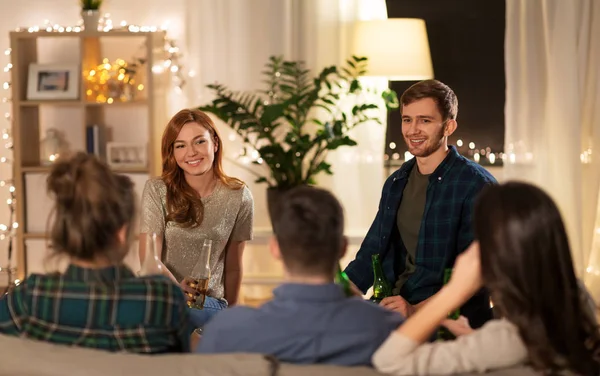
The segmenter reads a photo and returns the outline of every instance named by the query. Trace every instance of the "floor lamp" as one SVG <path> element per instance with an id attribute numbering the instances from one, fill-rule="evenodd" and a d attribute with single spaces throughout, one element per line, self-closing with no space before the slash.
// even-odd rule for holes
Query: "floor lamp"
<path id="1" fill-rule="evenodd" d="M 357 56 L 363 56 L 368 58 L 368 63 L 366 77 L 379 77 L 387 80 L 387 89 L 381 94 L 396 95 L 389 87 L 389 81 L 417 81 L 434 78 L 434 76 L 425 21 L 421 19 L 407 18 L 389 18 L 380 20 L 359 21 L 355 27 L 352 42 L 352 53 Z M 382 121 L 386 127 L 389 122 L 389 116 Z"/>

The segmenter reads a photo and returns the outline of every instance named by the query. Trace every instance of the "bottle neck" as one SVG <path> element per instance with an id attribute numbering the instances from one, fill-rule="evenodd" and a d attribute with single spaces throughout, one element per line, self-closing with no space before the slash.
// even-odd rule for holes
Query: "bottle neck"
<path id="1" fill-rule="evenodd" d="M 379 260 L 379 258 L 374 258 L 372 262 L 373 271 L 374 275 L 375 278 L 379 278 L 383 277 L 383 272 L 381 264 Z"/>

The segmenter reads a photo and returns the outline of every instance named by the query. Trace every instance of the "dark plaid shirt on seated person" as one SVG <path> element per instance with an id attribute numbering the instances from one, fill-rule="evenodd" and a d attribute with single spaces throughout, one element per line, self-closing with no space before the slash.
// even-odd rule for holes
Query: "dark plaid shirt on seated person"
<path id="1" fill-rule="evenodd" d="M 126 266 L 91 269 L 70 265 L 65 272 L 46 275 L 33 274 L 8 294 L 0 297 L 0 333 L 61 344 L 116 351 L 144 353 L 189 352 L 188 310 L 183 293 L 179 287 L 163 276 L 156 276 L 137 278 Z"/>
<path id="2" fill-rule="evenodd" d="M 482 166 L 460 155 L 454 146 L 450 146 L 447 156 L 430 176 L 426 196 L 426 201 L 418 237 L 415 261 L 415 270 L 408 278 L 400 290 L 400 295 L 411 304 L 416 304 L 430 297 L 440 290 L 443 284 L 444 269 L 452 267 L 457 256 L 467 248 L 473 240 L 472 215 L 474 204 L 479 192 L 487 185 L 496 184 L 495 178 Z M 410 172 L 416 165 L 416 159 L 412 158 L 404 164 L 386 180 L 382 192 L 378 212 L 355 258 L 345 270 L 350 279 L 364 292 L 373 284 L 373 275 L 371 259 L 372 254 L 380 254 L 385 276 L 392 287 L 396 281 L 398 275 L 404 271 L 407 253 L 397 228 L 397 213 Z M 473 327 L 479 327 L 493 316 L 489 308 L 489 297 L 482 291 L 461 308 L 461 313 L 467 317 Z"/>

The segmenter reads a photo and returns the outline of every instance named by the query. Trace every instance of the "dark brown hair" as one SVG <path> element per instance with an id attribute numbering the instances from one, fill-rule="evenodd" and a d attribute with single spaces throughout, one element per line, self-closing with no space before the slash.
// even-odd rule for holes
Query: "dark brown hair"
<path id="1" fill-rule="evenodd" d="M 50 233 L 52 246 L 56 253 L 65 254 L 71 257 L 88 261 L 94 260 L 99 256 L 106 257 L 113 261 L 120 261 L 126 255 L 119 252 L 118 231 L 128 225 L 128 239 L 130 239 L 136 211 L 135 204 L 136 200 L 132 181 L 126 176 L 113 173 L 107 165 L 92 155 L 79 152 L 69 157 L 60 158 L 53 166 L 47 179 L 47 191 L 55 201 L 53 216 L 53 222 Z"/>
<path id="2" fill-rule="evenodd" d="M 194 227 L 201 224 L 204 210 L 200 195 L 186 183 L 183 170 L 178 165 L 174 156 L 174 144 L 183 126 L 189 123 L 196 123 L 207 129 L 217 147 L 214 158 L 213 167 L 213 172 L 218 179 L 230 189 L 240 189 L 245 185 L 241 180 L 228 176 L 224 173 L 222 165 L 223 153 L 223 145 L 217 129 L 210 117 L 200 110 L 190 109 L 183 109 L 173 116 L 165 128 L 162 138 L 162 178 L 167 188 L 166 202 L 167 206 L 167 213 L 166 221 L 173 221 L 184 227 Z"/>
<path id="3" fill-rule="evenodd" d="M 456 120 L 458 111 L 458 99 L 454 92 L 450 87 L 439 81 L 431 79 L 418 82 L 407 89 L 402 95 L 400 101 L 402 105 L 407 105 L 419 100 L 427 98 L 433 99 L 437 105 L 439 111 L 442 116 L 442 120 Z"/>
<path id="4" fill-rule="evenodd" d="M 520 335 L 528 350 L 530 362 L 535 369 L 550 373 L 562 370 L 568 370 L 585 375 L 599 374 L 600 368 L 598 354 L 600 347 L 600 333 L 593 314 L 584 302 L 574 270 L 566 231 L 558 209 L 552 199 L 540 189 L 529 184 L 516 182 L 488 187 L 483 191 L 475 206 L 474 219 L 475 237 L 480 241 L 482 276 L 485 285 L 490 291 L 495 310 L 518 327 Z"/>
<path id="5" fill-rule="evenodd" d="M 340 257 L 344 243 L 344 216 L 342 207 L 336 198 L 328 191 L 318 188 L 306 186 L 302 186 L 292 189 L 284 195 L 278 207 L 278 211 L 272 220 L 273 224 L 273 230 L 279 246 L 283 261 L 290 271 L 305 275 L 331 275 Z"/>

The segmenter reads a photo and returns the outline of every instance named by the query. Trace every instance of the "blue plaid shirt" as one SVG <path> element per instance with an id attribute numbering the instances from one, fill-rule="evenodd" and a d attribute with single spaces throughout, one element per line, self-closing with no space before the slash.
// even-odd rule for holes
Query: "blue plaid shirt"
<path id="1" fill-rule="evenodd" d="M 430 176 L 426 196 L 426 201 L 419 233 L 415 260 L 416 268 L 402 287 L 400 295 L 412 304 L 416 304 L 434 295 L 443 286 L 443 273 L 445 268 L 452 267 L 458 254 L 465 250 L 473 240 L 471 217 L 475 200 L 478 194 L 486 185 L 495 184 L 496 180 L 487 170 L 459 154 L 454 146 L 450 146 L 447 156 Z M 415 157 L 405 163 L 387 179 L 384 185 L 377 215 L 368 232 L 357 254 L 356 259 L 349 264 L 345 271 L 351 280 L 364 292 L 373 284 L 373 276 L 371 258 L 372 254 L 380 254 L 385 275 L 389 283 L 393 286 L 399 274 L 404 270 L 407 252 L 397 229 L 397 213 L 409 175 L 416 162 Z M 466 310 L 462 313 L 468 316 L 468 311 L 489 309 L 489 301 L 483 295 L 469 303 L 478 307 Z M 479 320 L 475 319 L 475 327 Z"/>
<path id="2" fill-rule="evenodd" d="M 0 333 L 24 337 L 61 344 L 116 351 L 143 353 L 188 352 L 190 345 L 187 305 L 181 288 L 163 276 L 136 278 L 126 266 L 91 269 L 70 265 L 65 272 L 46 275 L 34 274 L 0 298 Z"/>

